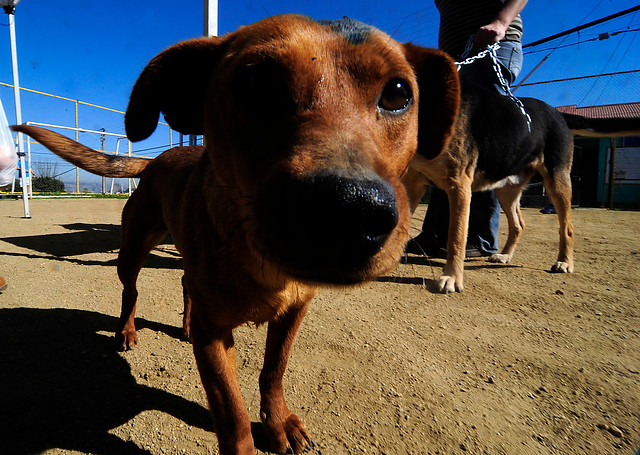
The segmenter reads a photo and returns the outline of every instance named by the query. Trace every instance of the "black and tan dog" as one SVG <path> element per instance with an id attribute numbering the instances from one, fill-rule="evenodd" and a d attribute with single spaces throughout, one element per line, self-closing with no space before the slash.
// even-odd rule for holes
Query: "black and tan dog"
<path id="1" fill-rule="evenodd" d="M 437 283 L 437 290 L 444 293 L 463 291 L 463 272 L 471 192 L 494 189 L 508 221 L 508 238 L 502 252 L 489 257 L 490 262 L 507 263 L 511 260 L 524 227 L 519 202 L 524 187 L 536 173 L 540 174 L 549 197 L 556 209 L 559 221 L 559 252 L 556 263 L 551 268 L 551 272 L 572 273 L 574 267 L 573 256 L 574 232 L 570 214 L 572 189 L 570 175 L 573 153 L 573 133 L 591 136 L 617 136 L 640 131 L 639 119 L 593 119 L 561 113 L 540 100 L 528 98 L 520 99 L 531 118 L 530 131 L 526 117 L 513 100 L 508 97 L 486 91 L 462 79 L 460 108 L 453 137 L 444 151 L 438 155 L 436 149 L 419 149 L 411 164 L 411 170 L 404 179 L 414 211 L 429 184 L 447 192 L 450 210 L 446 261 L 443 274 Z M 421 129 L 424 123 L 420 118 Z"/>
<path id="2" fill-rule="evenodd" d="M 381 275 L 394 266 L 402 254 L 409 234 L 410 204 L 402 179 L 417 148 L 418 117 L 424 122 L 420 147 L 437 155 L 452 133 L 460 97 L 454 62 L 441 52 L 398 43 L 379 31 L 354 21 L 318 22 L 299 16 L 280 16 L 264 20 L 221 38 L 204 38 L 179 43 L 155 57 L 142 72 L 133 90 L 125 119 L 128 137 L 135 141 L 148 137 L 155 129 L 161 112 L 173 128 L 185 134 L 205 134 L 207 147 L 174 148 L 151 160 L 106 156 L 50 131 L 28 126 L 17 127 L 69 161 L 100 176 L 140 177 L 140 184 L 126 204 L 122 217 L 122 240 L 117 270 L 123 286 L 122 312 L 116 337 L 119 347 L 130 348 L 137 340 L 134 321 L 137 276 L 150 250 L 169 232 L 184 260 L 185 299 L 192 302 L 192 325 L 194 352 L 213 415 L 221 454 L 254 454 L 250 423 L 236 375 L 233 329 L 249 321 L 268 324 L 267 346 L 260 380 L 262 421 L 273 452 L 299 453 L 313 443 L 301 420 L 286 407 L 282 382 L 294 336 L 319 286 L 357 284 Z"/>

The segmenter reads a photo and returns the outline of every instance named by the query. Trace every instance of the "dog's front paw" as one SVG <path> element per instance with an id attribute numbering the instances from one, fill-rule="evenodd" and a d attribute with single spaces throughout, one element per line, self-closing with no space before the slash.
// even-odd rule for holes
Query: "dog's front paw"
<path id="1" fill-rule="evenodd" d="M 490 256 L 489 255 L 488 261 L 494 263 L 499 263 L 506 264 L 510 262 L 512 258 L 512 255 L 502 254 L 497 253 Z"/>
<path id="2" fill-rule="evenodd" d="M 263 412 L 261 416 L 265 431 L 269 439 L 272 450 L 277 453 L 286 454 L 296 454 L 309 450 L 316 445 L 307 431 L 303 422 L 296 414 L 292 413 L 282 420 L 270 418 Z"/>
<path id="3" fill-rule="evenodd" d="M 463 288 L 462 279 L 454 276 L 443 275 L 436 283 L 436 288 L 438 292 L 443 293 L 447 293 L 462 292 Z"/>
<path id="4" fill-rule="evenodd" d="M 553 273 L 573 273 L 573 265 L 566 262 L 563 262 L 559 261 L 554 264 L 551 269 L 552 274 Z"/>

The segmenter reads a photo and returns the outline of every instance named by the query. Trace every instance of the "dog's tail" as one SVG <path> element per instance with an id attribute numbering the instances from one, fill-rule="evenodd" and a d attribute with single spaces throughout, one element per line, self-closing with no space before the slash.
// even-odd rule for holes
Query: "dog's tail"
<path id="1" fill-rule="evenodd" d="M 592 118 L 566 113 L 561 113 L 564 119 L 572 133 L 577 135 L 595 137 L 614 137 L 634 135 L 640 135 L 640 118 Z"/>
<path id="2" fill-rule="evenodd" d="M 65 160 L 89 172 L 106 177 L 122 177 L 127 178 L 138 177 L 152 160 L 150 159 L 111 155 L 103 153 L 85 146 L 65 136 L 43 128 L 23 124 L 11 127 L 13 131 L 25 133 Z"/>

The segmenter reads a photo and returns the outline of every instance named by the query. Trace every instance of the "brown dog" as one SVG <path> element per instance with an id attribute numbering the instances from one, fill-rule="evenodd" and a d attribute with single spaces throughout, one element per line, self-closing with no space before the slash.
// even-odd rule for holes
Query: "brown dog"
<path id="1" fill-rule="evenodd" d="M 421 147 L 439 153 L 450 137 L 458 105 L 458 85 L 455 66 L 443 53 L 398 43 L 379 31 L 354 21 L 318 22 L 299 16 L 280 16 L 264 20 L 221 38 L 203 38 L 179 43 L 156 56 L 143 71 L 132 92 L 125 125 L 131 141 L 144 139 L 154 131 L 161 111 L 173 128 L 186 134 L 205 134 L 207 147 L 174 148 L 151 160 L 106 156 L 50 131 L 26 126 L 17 127 L 69 161 L 100 176 L 141 177 L 140 184 L 124 207 L 118 273 L 124 287 L 120 324 L 116 336 L 119 346 L 129 349 L 137 340 L 135 329 L 136 278 L 150 250 L 169 232 L 184 260 L 185 299 L 192 302 L 192 327 L 194 351 L 212 412 L 222 454 L 254 454 L 251 428 L 236 376 L 233 328 L 250 321 L 269 324 L 264 365 L 260 376 L 261 418 L 273 452 L 301 452 L 313 443 L 301 420 L 289 410 L 284 400 L 282 381 L 292 343 L 310 302 L 321 285 L 348 285 L 372 279 L 392 268 L 401 256 L 409 233 L 410 209 L 406 190 L 400 181 L 416 151 L 418 118 L 427 122 L 421 135 Z"/>
<path id="2" fill-rule="evenodd" d="M 551 272 L 570 273 L 574 270 L 573 253 L 574 236 L 571 218 L 571 171 L 573 151 L 573 133 L 591 136 L 617 136 L 640 130 L 638 119 L 593 119 L 561 113 L 540 100 L 529 98 L 521 98 L 525 109 L 532 119 L 529 126 L 520 108 L 509 97 L 486 91 L 465 80 L 461 82 L 461 103 L 453 137 L 441 154 L 433 153 L 434 149 L 419 149 L 404 180 L 411 199 L 412 211 L 416 208 L 428 185 L 442 189 L 448 194 L 450 213 L 447 247 L 447 258 L 442 277 L 437 281 L 437 290 L 444 293 L 463 290 L 463 273 L 471 192 L 494 189 L 508 221 L 508 238 L 502 251 L 489 257 L 490 262 L 507 263 L 512 259 L 518 241 L 524 228 L 519 202 L 524 187 L 536 173 L 540 174 L 549 197 L 556 209 L 559 221 L 559 251 L 556 263 L 551 267 Z"/>

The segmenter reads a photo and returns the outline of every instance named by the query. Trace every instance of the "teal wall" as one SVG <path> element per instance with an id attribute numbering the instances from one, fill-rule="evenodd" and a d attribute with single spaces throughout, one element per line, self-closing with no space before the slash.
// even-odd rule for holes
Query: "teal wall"
<path id="1" fill-rule="evenodd" d="M 597 202 L 608 203 L 609 193 L 608 185 L 605 174 L 607 168 L 606 164 L 607 154 L 607 149 L 611 146 L 611 142 L 610 138 L 601 138 L 599 141 L 598 179 Z M 624 183 L 619 183 L 614 180 L 614 204 L 636 204 L 640 205 L 640 184 Z M 621 147 L 621 140 L 617 138 L 616 146 Z"/>

